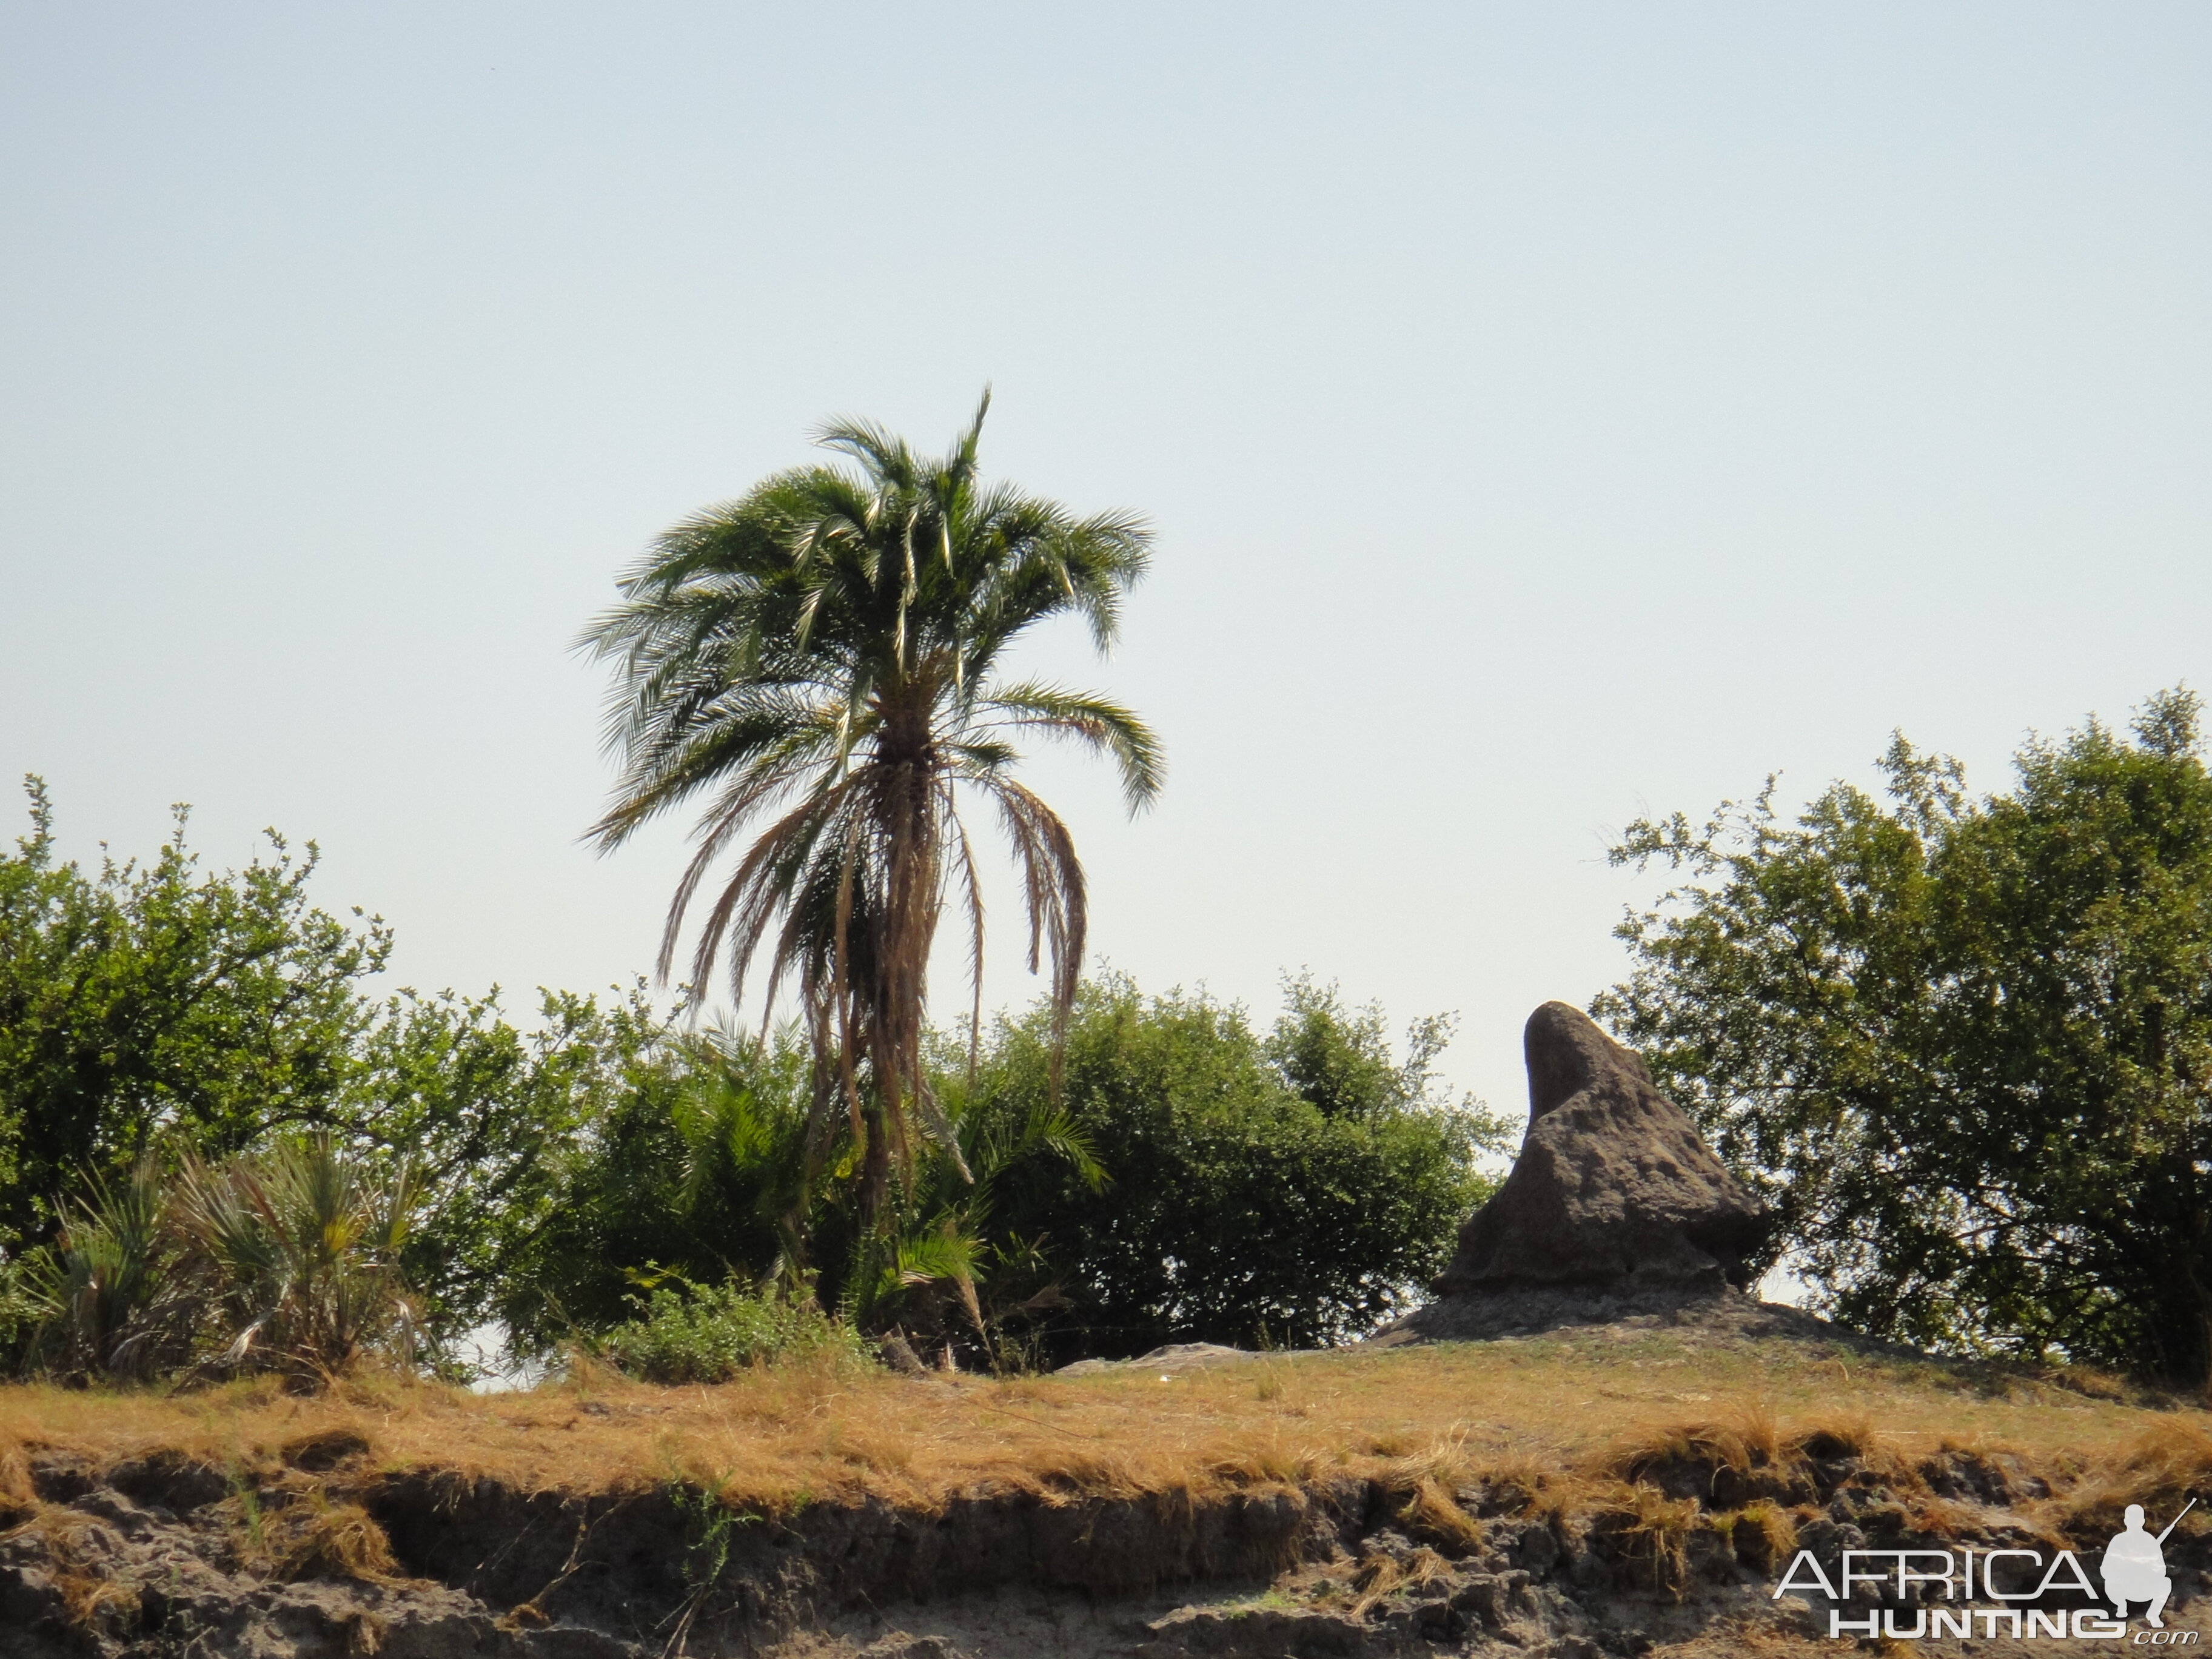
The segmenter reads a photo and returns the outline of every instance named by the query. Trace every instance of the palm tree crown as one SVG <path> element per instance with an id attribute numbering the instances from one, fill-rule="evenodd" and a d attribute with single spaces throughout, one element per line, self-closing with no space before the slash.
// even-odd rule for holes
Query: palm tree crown
<path id="1" fill-rule="evenodd" d="M 767 1004 L 788 975 L 814 1041 L 817 1156 L 836 1117 L 848 1119 L 862 1151 L 862 1209 L 872 1214 L 894 1168 L 911 1166 L 910 1115 L 957 1161 L 960 1153 L 922 1072 L 926 978 L 938 921 L 949 893 L 957 892 L 967 922 L 969 968 L 979 1014 L 984 922 L 976 856 L 957 807 L 963 792 L 994 807 L 1021 876 L 1033 973 L 1047 960 L 1054 1006 L 1073 1003 L 1086 928 L 1085 880 L 1066 824 L 1017 779 L 1013 735 L 1025 729 L 1074 739 L 1114 759 L 1133 813 L 1153 799 L 1163 775 L 1158 744 L 1134 714 L 1105 699 L 1037 682 L 1002 683 L 996 672 L 1007 646 L 1030 625 L 1064 611 L 1080 613 L 1102 652 L 1116 636 L 1121 598 L 1147 567 L 1150 532 L 1141 519 L 1118 512 L 1079 520 L 1057 503 L 979 482 L 975 454 L 989 393 L 947 456 L 928 460 L 871 422 L 832 423 L 819 441 L 859 464 L 791 469 L 667 532 L 621 580 L 623 601 L 589 627 L 579 643 L 615 665 L 606 737 L 622 767 L 614 801 L 586 838 L 608 851 L 664 811 L 698 799 L 697 844 L 669 909 L 658 970 L 666 980 L 691 902 L 742 830 L 763 825 L 714 896 L 692 954 L 692 979 L 703 986 L 726 950 L 733 997 L 742 1002 L 748 968 L 768 945 Z"/>

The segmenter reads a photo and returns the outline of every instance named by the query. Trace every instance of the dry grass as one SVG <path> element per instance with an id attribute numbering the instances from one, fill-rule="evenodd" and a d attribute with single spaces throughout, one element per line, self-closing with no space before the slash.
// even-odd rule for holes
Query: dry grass
<path id="1" fill-rule="evenodd" d="M 1397 1513 L 1400 1524 L 1413 1538 L 1438 1543 L 1461 1555 L 1480 1552 L 1485 1540 L 1481 1523 L 1462 1509 L 1453 1492 L 1434 1479 L 1418 1480 L 1412 1494 Z"/>
<path id="2" fill-rule="evenodd" d="M 17 1436 L 0 1427 L 0 1531 L 4 1531 L 27 1518 L 39 1506 L 31 1482 L 27 1456 Z"/>
<path id="3" fill-rule="evenodd" d="M 1452 1494 L 1477 1488 L 1487 1514 L 1583 1507 L 1650 1461 L 1672 1457 L 1744 1470 L 1851 1452 L 1901 1470 L 1948 1446 L 2008 1447 L 2033 1466 L 2107 1471 L 2099 1490 L 2153 1504 L 2212 1473 L 2212 1416 L 2094 1398 L 2025 1377 L 2006 1391 L 1924 1363 L 1884 1363 L 1802 1343 L 1702 1344 L 1697 1335 L 1663 1330 L 1569 1334 L 1524 1341 L 1291 1356 L 1160 1371 L 1133 1367 L 1072 1378 L 902 1377 L 831 1368 L 783 1370 L 715 1387 L 654 1388 L 594 1373 L 526 1393 L 482 1396 L 398 1378 L 360 1378 L 319 1397 L 291 1395 L 265 1379 L 192 1393 L 82 1393 L 33 1386 L 0 1387 L 0 1436 L 111 1461 L 171 1448 L 222 1468 L 274 1473 L 288 1462 L 321 1462 L 359 1437 L 349 1471 L 441 1469 L 530 1489 L 623 1491 L 683 1480 L 740 1507 L 773 1513 L 868 1492 L 926 1509 L 966 1492 L 1018 1489 L 1047 1498 L 1211 1492 L 1358 1474 L 1400 1493 L 1403 1519 L 1438 1547 L 1465 1548 L 1479 1534 Z M 0 1508 L 20 1478 L 0 1437 Z M 1656 1537 L 1654 1571 L 1668 1575 L 1674 1552 Z M 1846 1376 L 1850 1410 L 1835 1408 Z"/>
<path id="4" fill-rule="evenodd" d="M 1734 1529 L 1755 1528 L 1763 1540 L 1769 1563 L 1777 1564 L 1785 1561 L 1798 1547 L 1797 1523 L 1792 1513 L 1765 1499 L 1759 1499 L 1734 1515 Z"/>
<path id="5" fill-rule="evenodd" d="M 1450 1578 L 1450 1565 L 1432 1550 L 1423 1548 L 1413 1551 L 1402 1563 L 1388 1554 L 1373 1549 L 1364 1556 L 1352 1576 L 1352 1616 L 1358 1620 L 1397 1589 L 1423 1588 Z"/>
<path id="6" fill-rule="evenodd" d="M 2120 1449 L 2118 1455 L 2091 1468 L 2068 1506 L 2069 1519 L 2081 1528 L 2118 1530 L 2126 1505 L 2140 1503 L 2152 1516 L 2170 1516 L 2179 1511 L 2192 1496 L 2200 1499 L 2183 1528 L 2191 1531 L 2205 1517 L 2203 1495 L 2212 1485 L 2212 1426 L 2201 1413 L 2144 1426 Z M 2153 1531 L 2163 1523 L 2154 1520 Z"/>
<path id="7" fill-rule="evenodd" d="M 63 1600 L 67 1620 L 73 1627 L 95 1627 L 110 1608 L 120 1611 L 136 1607 L 139 1595 L 135 1583 L 112 1571 L 109 1534 L 94 1519 L 62 1506 L 42 1505 L 15 1531 L 28 1534 L 36 1540 L 48 1577 Z"/>
<path id="8" fill-rule="evenodd" d="M 1648 1486 L 1622 1484 L 1601 1496 L 1595 1508 L 1594 1528 L 1617 1539 L 1624 1563 L 1644 1580 L 1645 1588 L 1664 1591 L 1680 1600 L 1688 1583 L 1687 1542 L 1699 1519 L 1699 1505 L 1694 1498 L 1671 1498 Z"/>
<path id="9" fill-rule="evenodd" d="M 313 1577 L 338 1577 L 368 1582 L 389 1582 L 399 1572 L 384 1530 L 365 1510 L 350 1502 L 333 1501 L 319 1490 L 273 1512 L 264 1528 L 264 1553 L 273 1577 L 287 1581 Z"/>

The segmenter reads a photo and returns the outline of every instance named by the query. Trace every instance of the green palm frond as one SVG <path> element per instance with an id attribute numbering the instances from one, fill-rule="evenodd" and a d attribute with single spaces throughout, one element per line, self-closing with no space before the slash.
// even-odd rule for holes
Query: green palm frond
<path id="1" fill-rule="evenodd" d="M 1126 799 L 1133 813 L 1150 805 L 1157 795 L 1164 776 L 1164 758 L 1157 738 L 1131 710 L 1102 697 L 1040 683 L 1027 682 L 998 689 L 977 701 L 977 714 L 986 718 L 998 716 L 1018 728 L 1036 730 L 1076 741 L 1110 756 L 1121 773 Z"/>

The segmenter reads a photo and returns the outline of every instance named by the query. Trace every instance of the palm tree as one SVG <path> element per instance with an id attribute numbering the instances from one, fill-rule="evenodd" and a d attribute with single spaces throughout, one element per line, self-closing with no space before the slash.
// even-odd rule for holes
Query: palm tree
<path id="1" fill-rule="evenodd" d="M 1099 696 L 998 674 L 1006 647 L 1031 625 L 1066 611 L 1082 616 L 1102 653 L 1116 637 L 1121 598 L 1147 567 L 1150 532 L 1140 518 L 1116 512 L 1079 520 L 1057 503 L 980 482 L 975 455 L 989 392 L 946 457 L 927 460 L 872 422 L 836 422 L 818 439 L 859 469 L 818 465 L 787 471 L 668 531 L 620 581 L 623 600 L 586 629 L 579 645 L 615 665 L 606 732 L 622 769 L 613 803 L 586 836 L 604 853 L 669 809 L 697 800 L 696 847 L 669 907 L 658 968 L 665 983 L 693 899 L 743 830 L 758 829 L 708 904 L 691 959 L 692 982 L 704 987 L 726 951 L 733 999 L 742 1006 L 749 967 L 767 949 L 766 1007 L 791 981 L 816 1056 L 810 1155 L 818 1159 L 840 1118 L 859 1144 L 860 1212 L 872 1219 L 895 1171 L 911 1172 L 917 1127 L 963 1170 L 959 1146 L 924 1074 L 926 977 L 942 908 L 956 893 L 966 921 L 968 966 L 978 1026 L 985 923 L 975 851 L 958 807 L 964 795 L 994 807 L 1021 878 L 1032 973 L 1048 960 L 1050 995 L 1063 1020 L 1075 994 L 1086 927 L 1085 879 L 1067 825 L 1015 776 L 1019 732 L 1072 739 L 1113 759 L 1133 814 L 1154 799 L 1163 775 L 1158 743 L 1133 713 Z"/>

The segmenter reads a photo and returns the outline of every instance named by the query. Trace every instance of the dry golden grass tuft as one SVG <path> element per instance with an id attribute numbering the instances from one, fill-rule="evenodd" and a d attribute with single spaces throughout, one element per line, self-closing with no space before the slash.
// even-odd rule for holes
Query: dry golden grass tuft
<path id="1" fill-rule="evenodd" d="M 1433 1550 L 1419 1547 L 1401 1562 L 1384 1553 L 1374 1549 L 1364 1554 L 1352 1576 L 1352 1587 L 1356 1595 L 1352 1603 L 1352 1616 L 1358 1619 L 1396 1589 L 1418 1589 L 1451 1578 L 1450 1565 Z"/>
<path id="2" fill-rule="evenodd" d="M 334 1577 L 374 1583 L 390 1582 L 400 1572 L 384 1529 L 357 1504 L 332 1500 L 317 1490 L 272 1513 L 264 1527 L 264 1545 L 271 1575 L 286 1582 L 311 1577 Z"/>
<path id="3" fill-rule="evenodd" d="M 2094 1470 L 2072 1495 L 2064 1516 L 2069 1527 L 2091 1532 L 2118 1530 L 2127 1504 L 2142 1504 L 2154 1532 L 2180 1514 L 2192 1496 L 2200 1501 L 2180 1522 L 2180 1532 L 2196 1536 L 2212 1530 L 2204 1495 L 2212 1492 L 2212 1425 L 2199 1413 L 2146 1425 L 2106 1464 Z"/>
<path id="4" fill-rule="evenodd" d="M 1742 1528 L 1752 1528 L 1759 1534 L 1769 1565 L 1787 1560 L 1798 1547 L 1798 1528 L 1796 1515 L 1767 1499 L 1758 1499 L 1735 1514 L 1733 1533 L 1740 1538 Z M 1740 1558 L 1747 1554 L 1740 1541 L 1736 1547 Z M 1756 1552 L 1750 1553 L 1755 1560 Z"/>
<path id="5" fill-rule="evenodd" d="M 2046 1380 L 2060 1388 L 2090 1398 L 2109 1401 L 2119 1401 L 2130 1398 L 2135 1391 L 2127 1382 L 2109 1373 L 2086 1365 L 2070 1364 L 2058 1367 L 2045 1374 Z"/>
<path id="6" fill-rule="evenodd" d="M 1801 1461 L 1796 1455 L 1785 1458 L 1770 1413 L 1760 1411 L 1759 1429 L 1748 1432 L 1735 1425 L 1698 1420 L 1650 1426 L 1626 1436 L 1605 1461 L 1607 1472 L 1627 1482 L 1639 1481 L 1655 1470 L 1673 1467 L 1711 1470 L 1710 1481 L 1724 1470 L 1747 1476 L 1755 1469 Z"/>
<path id="7" fill-rule="evenodd" d="M 1468 1515 L 1456 1500 L 1452 1491 L 1433 1478 L 1417 1481 L 1412 1494 L 1398 1511 L 1398 1522 L 1413 1538 L 1437 1543 L 1462 1555 L 1479 1552 L 1485 1539 L 1480 1522 Z"/>
<path id="8" fill-rule="evenodd" d="M 1700 1510 L 1696 1498 L 1671 1498 L 1650 1486 L 1620 1483 L 1598 1495 L 1592 1520 L 1593 1532 L 1614 1538 L 1623 1562 L 1644 1578 L 1645 1586 L 1680 1599 L 1688 1583 L 1687 1547 L 1690 1535 L 1698 1524 Z"/>

